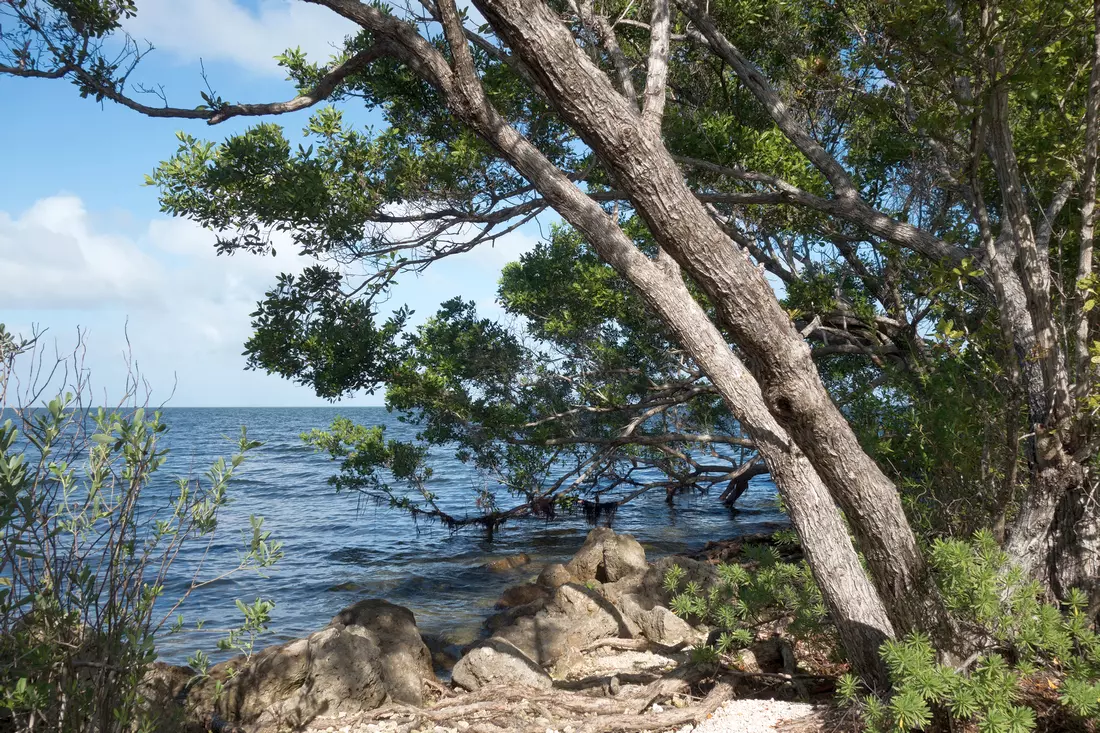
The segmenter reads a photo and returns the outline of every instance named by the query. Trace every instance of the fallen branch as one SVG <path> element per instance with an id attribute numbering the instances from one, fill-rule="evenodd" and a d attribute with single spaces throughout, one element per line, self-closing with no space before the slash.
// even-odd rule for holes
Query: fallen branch
<path id="1" fill-rule="evenodd" d="M 582 652 L 590 651 L 602 648 L 609 648 L 617 650 L 640 651 L 650 651 L 666 655 L 678 653 L 691 645 L 687 642 L 681 642 L 671 646 L 641 638 L 630 639 L 612 638 L 604 638 L 596 641 L 582 648 Z"/>
<path id="2" fill-rule="evenodd" d="M 600 717 L 590 720 L 579 728 L 580 733 L 604 733 L 612 731 L 625 731 L 658 730 L 673 728 L 689 723 L 698 724 L 714 713 L 721 704 L 732 698 L 734 689 L 730 683 L 722 681 L 716 684 L 701 703 L 693 706 L 645 715 L 638 714 Z"/>

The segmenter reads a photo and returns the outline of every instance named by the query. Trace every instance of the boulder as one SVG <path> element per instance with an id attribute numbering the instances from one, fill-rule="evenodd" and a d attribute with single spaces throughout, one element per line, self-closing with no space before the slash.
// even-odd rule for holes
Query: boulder
<path id="1" fill-rule="evenodd" d="M 573 576 L 565 565 L 560 563 L 552 563 L 545 566 L 538 577 L 537 583 L 546 588 L 552 590 L 573 581 Z"/>
<path id="2" fill-rule="evenodd" d="M 633 624 L 611 603 L 596 591 L 577 584 L 566 584 L 558 588 L 544 609 L 532 616 L 520 617 L 511 625 L 497 631 L 493 638 L 506 640 L 542 667 L 552 667 L 572 653 L 599 639 L 614 637 L 634 637 L 637 633 L 637 626 Z"/>
<path id="3" fill-rule="evenodd" d="M 516 668 L 515 653 L 521 655 L 524 666 L 510 675 L 527 674 L 528 662 L 544 674 L 547 669 L 554 678 L 563 677 L 582 662 L 582 649 L 604 638 L 640 638 L 671 646 L 683 642 L 694 643 L 705 637 L 706 632 L 693 627 L 667 609 L 668 597 L 663 588 L 664 573 L 674 564 L 685 566 L 687 580 L 697 580 L 706 587 L 717 576 L 713 566 L 687 558 L 665 558 L 652 567 L 646 563 L 644 549 L 631 535 L 619 535 L 606 527 L 591 530 L 581 548 L 566 565 L 550 564 L 543 569 L 537 581 L 508 589 L 498 606 L 507 608 L 486 621 L 493 642 L 506 644 L 499 649 L 477 646 L 458 662 L 453 673 L 456 682 L 472 690 L 470 685 L 489 684 L 492 660 L 504 654 L 512 655 L 507 663 Z"/>
<path id="4" fill-rule="evenodd" d="M 619 535 L 609 528 L 596 528 L 591 530 L 582 546 L 565 567 L 575 581 L 582 583 L 592 580 L 602 582 L 614 582 L 632 575 L 645 573 L 648 567 L 644 550 L 634 537 L 627 535 Z"/>
<path id="5" fill-rule="evenodd" d="M 642 577 L 634 576 L 617 582 L 601 585 L 600 592 L 620 610 L 627 621 L 635 626 L 638 634 L 651 641 L 671 646 L 682 642 L 695 643 L 702 640 L 706 634 L 696 629 L 664 606 L 657 604 L 653 598 L 646 594 Z"/>
<path id="6" fill-rule="evenodd" d="M 202 733 L 207 729 L 197 717 L 188 715 L 183 703 L 186 698 L 188 688 L 195 677 L 196 671 L 190 667 L 173 665 L 155 660 L 148 668 L 138 688 L 143 711 L 157 730 L 169 730 L 181 733 Z"/>
<path id="7" fill-rule="evenodd" d="M 156 660 L 148 668 L 141 682 L 140 689 L 143 698 L 153 704 L 163 706 L 184 701 L 187 686 L 195 677 L 196 671 L 190 667 L 167 664 Z"/>
<path id="8" fill-rule="evenodd" d="M 520 617 L 533 616 L 545 608 L 547 601 L 547 596 L 543 596 L 528 604 L 502 610 L 489 616 L 483 623 L 483 628 L 491 633 L 515 623 Z"/>
<path id="9" fill-rule="evenodd" d="M 667 608 L 659 605 L 653 608 L 642 612 L 633 618 L 640 628 L 642 634 L 650 641 L 671 646 L 683 642 L 694 643 L 700 641 L 706 634 L 701 634 L 685 620 L 677 616 Z"/>
<path id="10" fill-rule="evenodd" d="M 546 587 L 533 583 L 527 583 L 510 587 L 505 590 L 495 607 L 505 609 L 528 605 L 547 598 L 549 593 Z"/>
<path id="11" fill-rule="evenodd" d="M 414 614 L 407 608 L 381 600 L 374 599 L 361 601 L 344 609 L 333 619 L 331 626 L 337 628 L 343 626 L 345 630 L 372 639 L 379 647 L 383 683 L 388 696 L 395 701 L 420 706 L 423 702 L 423 685 L 425 679 L 435 681 L 429 650 L 422 640 L 417 628 Z"/>
<path id="12" fill-rule="evenodd" d="M 534 661 L 522 651 L 506 640 L 494 637 L 487 640 L 470 651 L 458 661 L 452 672 L 452 681 L 471 692 L 487 685 L 503 684 L 541 689 L 550 689 L 553 683 L 549 675 Z"/>
<path id="13" fill-rule="evenodd" d="M 248 659 L 239 657 L 214 666 L 207 677 L 190 692 L 188 706 L 200 712 L 211 708 L 214 714 L 230 723 L 250 725 L 259 730 L 306 725 L 315 716 L 366 711 L 391 700 L 419 706 L 423 701 L 422 689 L 425 680 L 434 680 L 431 655 L 416 627 L 412 611 L 381 600 L 363 600 L 341 611 L 327 627 L 307 637 L 262 650 Z M 221 694 L 214 693 L 218 682 L 225 686 Z"/>
<path id="14" fill-rule="evenodd" d="M 482 566 L 493 572 L 506 572 L 521 567 L 530 563 L 531 559 L 529 555 L 524 552 L 519 554 L 505 557 L 487 563 Z"/>
<path id="15" fill-rule="evenodd" d="M 602 582 L 614 582 L 631 576 L 644 574 L 649 568 L 644 549 L 641 544 L 631 535 L 615 535 L 604 540 L 604 579 L 596 578 Z"/>

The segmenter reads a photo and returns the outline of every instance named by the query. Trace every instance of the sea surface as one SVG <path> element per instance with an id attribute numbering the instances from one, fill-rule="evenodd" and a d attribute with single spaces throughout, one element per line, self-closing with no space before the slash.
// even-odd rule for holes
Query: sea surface
<path id="1" fill-rule="evenodd" d="M 476 526 L 454 533 L 439 524 L 416 524 L 406 515 L 359 500 L 355 494 L 337 494 L 327 481 L 338 466 L 303 443 L 300 434 L 313 428 L 326 428 L 338 414 L 368 425 L 384 424 L 390 437 L 408 440 L 417 430 L 381 408 L 315 408 L 167 408 L 163 414 L 170 427 L 163 444 L 170 449 L 168 461 L 148 490 L 151 502 L 167 499 L 176 476 L 200 476 L 216 457 L 232 455 L 241 425 L 264 446 L 252 452 L 229 487 L 233 501 L 224 511 L 213 544 L 189 544 L 174 564 L 164 599 L 179 597 L 199 569 L 198 580 L 213 578 L 235 565 L 252 515 L 262 515 L 273 540 L 281 540 L 286 557 L 263 577 L 244 571 L 195 590 L 180 609 L 190 630 L 160 637 L 157 648 L 163 659 L 182 661 L 199 647 L 210 652 L 220 630 L 240 622 L 235 600 L 271 599 L 275 603 L 270 630 L 256 645 L 264 645 L 306 635 L 324 626 L 341 608 L 363 598 L 383 598 L 412 609 L 422 632 L 459 646 L 475 639 L 503 589 L 534 576 L 545 562 L 565 560 L 580 547 L 589 529 L 582 515 L 508 522 L 491 540 Z M 673 507 L 665 502 L 663 490 L 639 498 L 618 510 L 612 527 L 640 539 L 650 558 L 701 547 L 708 541 L 773 529 L 785 522 L 776 507 L 774 486 L 765 478 L 755 479 L 733 513 L 723 508 L 715 494 L 678 496 Z M 470 506 L 475 492 L 487 479 L 442 449 L 432 453 L 434 472 L 429 487 L 449 510 Z M 488 561 L 525 551 L 533 563 L 509 573 L 495 573 L 483 567 Z M 206 623 L 202 632 L 192 630 L 198 620 Z"/>

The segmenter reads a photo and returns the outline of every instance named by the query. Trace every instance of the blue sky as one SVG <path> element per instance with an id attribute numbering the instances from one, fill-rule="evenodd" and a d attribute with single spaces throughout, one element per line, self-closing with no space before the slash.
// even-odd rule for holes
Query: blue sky
<path id="1" fill-rule="evenodd" d="M 136 360 L 159 402 L 175 389 L 171 406 L 288 406 L 325 404 L 307 389 L 266 374 L 243 371 L 242 346 L 250 331 L 248 314 L 280 271 L 296 271 L 306 264 L 287 246 L 275 257 L 215 257 L 213 232 L 160 213 L 156 190 L 143 185 L 144 176 L 176 149 L 176 130 L 217 141 L 249 124 L 238 120 L 211 128 L 201 122 L 149 119 L 122 108 L 81 99 L 69 82 L 0 78 L 0 226 L 0 321 L 13 331 L 27 333 L 35 325 L 48 330 L 49 345 L 64 350 L 74 346 L 77 327 L 87 328 L 87 360 L 98 393 L 114 393 L 123 388 L 126 367 L 123 357 L 127 333 Z M 292 97 L 294 91 L 271 58 L 289 46 L 300 46 L 313 57 L 326 57 L 351 27 L 325 8 L 282 0 L 143 0 L 128 30 L 156 46 L 135 72 L 136 80 L 163 85 L 171 105 L 198 105 L 204 67 L 215 92 L 229 101 L 272 101 Z M 539 229 L 534 225 L 497 244 L 436 264 L 420 277 L 406 276 L 388 305 L 410 304 L 419 319 L 431 314 L 439 303 L 458 294 L 475 301 L 486 314 L 492 314 L 499 268 L 536 243 Z M 304 127 L 308 111 L 277 119 L 292 134 Z M 347 404 L 381 404 L 382 394 L 353 396 Z"/>

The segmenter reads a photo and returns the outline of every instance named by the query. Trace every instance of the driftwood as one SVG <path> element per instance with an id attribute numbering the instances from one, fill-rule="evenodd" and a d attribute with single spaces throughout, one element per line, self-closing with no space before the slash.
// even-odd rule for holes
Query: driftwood
<path id="1" fill-rule="evenodd" d="M 671 646 L 641 638 L 626 639 L 622 638 L 606 638 L 595 641 L 585 647 L 580 651 L 590 651 L 602 648 L 609 648 L 617 650 L 638 651 L 648 651 L 668 655 L 679 653 L 691 645 L 687 642 L 682 642 Z"/>
<path id="2" fill-rule="evenodd" d="M 580 733 L 604 733 L 667 729 L 703 720 L 733 695 L 734 687 L 729 681 L 718 681 L 700 702 L 680 708 L 644 713 L 655 701 L 689 689 L 690 683 L 699 681 L 702 675 L 697 672 L 684 673 L 681 668 L 643 688 L 642 695 L 615 697 L 598 696 L 561 689 L 541 690 L 511 686 L 492 686 L 458 697 L 444 698 L 425 708 L 393 703 L 355 717 L 357 725 L 373 721 L 390 721 L 403 733 L 432 725 L 452 725 L 458 721 L 467 721 L 471 732 L 498 733 L 505 731 L 520 733 L 545 733 L 548 726 L 558 729 L 571 726 Z M 341 718 L 339 725 L 347 725 L 351 720 Z M 310 727 L 318 727 L 319 719 Z"/>

